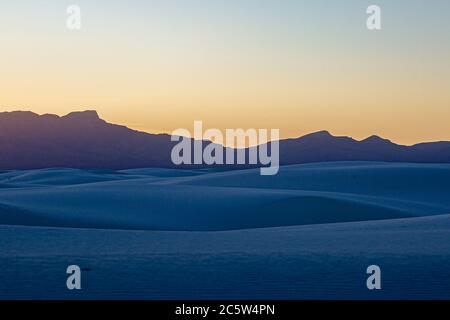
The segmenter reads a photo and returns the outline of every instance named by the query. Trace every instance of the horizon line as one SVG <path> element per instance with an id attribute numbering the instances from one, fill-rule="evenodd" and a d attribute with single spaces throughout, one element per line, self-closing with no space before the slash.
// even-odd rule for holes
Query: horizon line
<path id="1" fill-rule="evenodd" d="M 54 116 L 60 118 L 64 118 L 72 114 L 95 113 L 98 118 L 109 124 L 123 126 L 134 131 L 154 135 L 166 135 L 171 136 L 172 134 L 167 131 L 152 131 L 152 129 L 140 128 L 131 124 L 126 124 L 110 122 L 101 117 L 96 109 L 88 109 L 73 111 L 63 115 L 51 113 L 44 113 L 40 114 L 36 112 L 29 110 L 0 111 L 0 114 L 21 113 L 31 113 L 39 117 L 48 116 Z M 312 131 L 302 135 L 283 138 L 279 138 L 278 140 L 270 140 L 266 143 L 273 141 L 280 141 L 295 140 L 312 135 L 319 134 L 326 134 L 334 138 L 348 138 L 358 142 L 363 142 L 369 139 L 374 138 L 386 141 L 399 146 L 411 147 L 422 144 L 433 143 L 450 142 L 450 140 L 443 140 L 423 141 L 410 144 L 404 144 L 395 142 L 395 141 L 378 134 L 373 134 L 361 139 L 357 139 L 349 135 L 337 135 L 326 129 L 321 129 L 323 130 Z M 276 128 L 241 128 L 237 127 L 235 128 L 226 128 L 235 130 L 240 129 L 246 130 L 253 129 L 257 130 L 260 129 L 278 129 Z M 253 146 L 246 146 L 246 148 L 262 145 L 258 144 Z M 215 143 L 214 141 L 202 139 L 204 141 L 209 141 Z M 201 120 L 193 120 L 197 122 Z M 194 137 L 187 137 L 194 139 Z M 228 146 L 224 145 L 222 146 L 226 147 Z M 171 131 L 177 130 L 175 129 Z"/>

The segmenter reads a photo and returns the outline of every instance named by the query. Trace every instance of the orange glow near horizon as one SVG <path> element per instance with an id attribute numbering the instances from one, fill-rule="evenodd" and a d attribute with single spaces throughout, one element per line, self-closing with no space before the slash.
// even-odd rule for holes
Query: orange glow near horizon
<path id="1" fill-rule="evenodd" d="M 365 28 L 365 8 L 359 1 L 349 1 L 342 6 L 322 0 L 308 2 L 288 1 L 282 5 L 276 0 L 257 5 L 250 2 L 232 1 L 225 3 L 205 2 L 198 6 L 176 1 L 172 4 L 160 2 L 113 3 L 106 14 L 102 7 L 91 2 L 80 0 L 80 5 L 87 16 L 81 31 L 71 32 L 64 29 L 64 9 L 30 4 L 5 4 L 0 25 L 2 44 L 0 75 L 0 111 L 27 110 L 41 114 L 50 113 L 61 115 L 87 109 L 97 110 L 103 119 L 139 130 L 154 133 L 169 133 L 178 128 L 192 129 L 194 120 L 200 120 L 209 128 L 277 128 L 282 138 L 295 137 L 324 129 L 337 136 L 350 136 L 359 140 L 376 134 L 397 143 L 409 145 L 429 141 L 450 140 L 450 43 L 444 39 L 450 39 L 450 22 L 445 14 L 450 8 L 449 1 L 437 1 L 427 8 L 421 1 L 380 1 L 387 18 L 383 31 L 371 32 Z M 406 2 L 410 11 L 404 12 Z"/>

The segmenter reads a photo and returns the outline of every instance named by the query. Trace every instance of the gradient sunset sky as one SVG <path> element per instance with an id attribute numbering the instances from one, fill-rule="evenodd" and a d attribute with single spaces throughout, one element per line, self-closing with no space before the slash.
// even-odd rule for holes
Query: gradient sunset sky
<path id="1" fill-rule="evenodd" d="M 348 135 L 360 139 L 376 133 L 399 143 L 411 144 L 421 141 L 450 140 L 450 1 L 446 0 L 341 0 L 302 0 L 134 0 L 10 1 L 0 0 L 0 111 L 25 110 L 63 115 L 75 110 L 96 109 L 103 119 L 148 132 L 170 132 L 178 127 L 192 129 L 194 120 L 203 120 L 205 127 L 226 128 L 280 128 L 282 137 L 293 137 L 320 130 L 327 130 L 337 135 Z M 82 12 L 82 31 L 69 31 L 66 27 L 66 7 L 72 4 L 80 5 Z M 366 28 L 366 9 L 371 3 L 382 7 L 382 30 L 374 32 Z"/>

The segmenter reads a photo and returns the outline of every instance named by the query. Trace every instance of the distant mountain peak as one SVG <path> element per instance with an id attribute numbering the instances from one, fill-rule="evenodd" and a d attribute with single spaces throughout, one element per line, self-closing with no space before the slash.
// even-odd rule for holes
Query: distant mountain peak
<path id="1" fill-rule="evenodd" d="M 325 130 L 320 130 L 322 131 L 319 131 L 304 135 L 302 138 L 330 138 L 334 137 L 329 131 Z"/>
<path id="2" fill-rule="evenodd" d="M 72 112 L 62 117 L 64 119 L 80 120 L 84 121 L 93 120 L 100 120 L 100 118 L 97 112 L 98 111 L 92 110 L 84 110 L 86 111 L 82 111 Z"/>
<path id="3" fill-rule="evenodd" d="M 347 136 L 336 136 L 330 133 L 330 132 L 326 130 L 323 130 L 315 132 L 308 134 L 307 134 L 295 140 L 303 141 L 307 141 L 311 143 L 327 143 L 333 141 L 343 141 L 352 142 L 356 141 L 352 138 Z"/>
<path id="4" fill-rule="evenodd" d="M 373 135 L 369 137 L 361 141 L 361 142 L 366 143 L 387 143 L 391 144 L 393 142 L 389 141 L 391 140 L 385 139 L 377 135 Z"/>
<path id="5" fill-rule="evenodd" d="M 39 117 L 39 115 L 33 112 L 29 111 L 12 111 L 10 112 L 0 112 L 0 117 L 5 117 L 13 119 L 24 119 L 29 118 L 27 119 L 35 118 Z"/>
<path id="6" fill-rule="evenodd" d="M 316 131 L 318 132 L 311 133 L 311 135 L 322 136 L 333 136 L 329 131 L 325 130 L 320 130 L 322 131 Z"/>
<path id="7" fill-rule="evenodd" d="M 18 111 L 4 112 L 0 112 L 0 119 L 9 119 L 10 121 L 19 120 L 23 120 L 46 119 L 67 119 L 85 122 L 94 120 L 96 121 L 101 120 L 96 110 L 86 110 L 84 111 L 80 111 L 72 112 L 64 116 L 60 117 L 56 115 L 52 114 L 46 114 L 40 115 L 30 111 Z"/>

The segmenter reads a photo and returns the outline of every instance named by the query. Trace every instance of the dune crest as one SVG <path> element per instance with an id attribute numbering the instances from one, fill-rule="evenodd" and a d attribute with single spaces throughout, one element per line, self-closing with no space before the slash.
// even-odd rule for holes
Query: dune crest
<path id="1" fill-rule="evenodd" d="M 7 172 L 0 174 L 0 212 L 0 224 L 85 228 L 184 231 L 214 231 L 362 221 L 392 219 L 436 215 L 450 212 L 450 200 L 447 195 L 450 188 L 450 165 L 395 164 L 362 162 L 299 165 L 282 167 L 279 175 L 271 177 L 261 177 L 256 169 L 237 171 L 216 172 L 212 170 L 194 170 L 148 169 L 117 171 L 66 169 L 54 169 Z"/>

